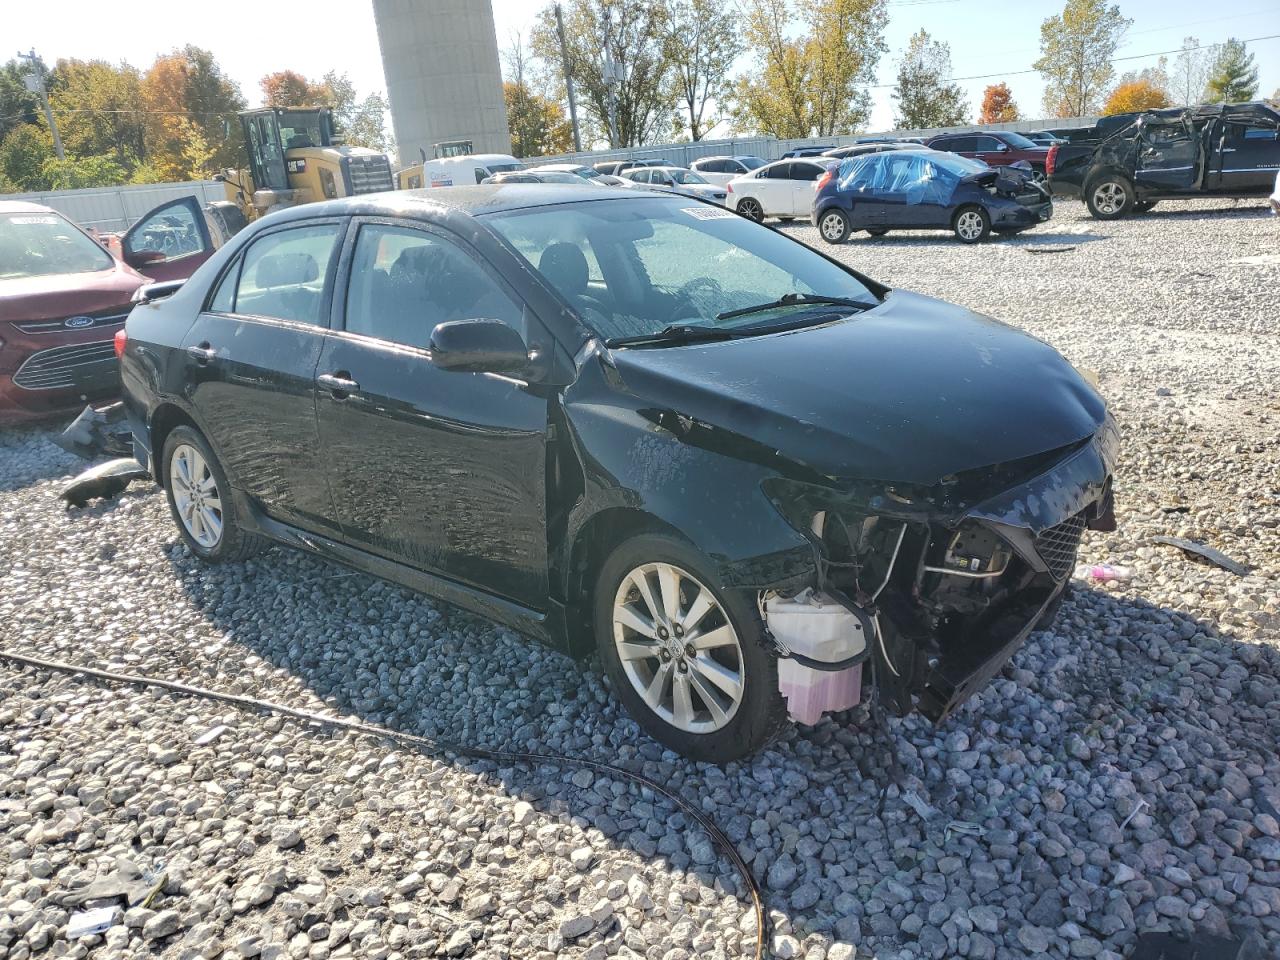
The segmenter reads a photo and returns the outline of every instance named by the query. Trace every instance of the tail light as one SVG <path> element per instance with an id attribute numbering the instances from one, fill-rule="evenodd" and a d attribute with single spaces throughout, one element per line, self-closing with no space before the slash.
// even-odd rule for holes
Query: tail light
<path id="1" fill-rule="evenodd" d="M 1054 174 L 1059 145 L 1055 144 L 1050 147 L 1046 157 L 1046 167 L 1045 165 L 1046 176 L 1051 176 Z"/>
<path id="2" fill-rule="evenodd" d="M 116 331 L 113 337 L 114 354 L 118 360 L 123 356 L 127 342 L 127 334 L 126 329 L 122 327 L 120 330 Z"/>
<path id="3" fill-rule="evenodd" d="M 815 190 L 819 192 L 825 188 L 834 178 L 834 173 L 832 169 L 827 169 L 818 180 L 816 184 Z"/>

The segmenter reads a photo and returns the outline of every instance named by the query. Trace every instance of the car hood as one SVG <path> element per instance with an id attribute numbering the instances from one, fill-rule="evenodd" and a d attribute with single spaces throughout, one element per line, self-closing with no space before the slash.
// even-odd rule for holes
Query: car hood
<path id="1" fill-rule="evenodd" d="M 1042 341 L 989 318 L 931 298 L 900 290 L 891 292 L 879 308 L 839 322 L 782 333 L 679 347 L 614 349 L 609 353 L 626 389 L 648 405 L 740 436 L 834 479 L 867 479 L 931 486 L 948 475 L 1032 456 L 1073 444 L 1095 433 L 1107 417 L 1103 400 L 1059 353 Z"/>
<path id="2" fill-rule="evenodd" d="M 723 185 L 708 183 L 706 184 L 680 184 L 675 187 L 675 191 L 697 196 L 709 196 L 715 194 L 721 194 L 725 193 L 725 189 Z"/>
<path id="3" fill-rule="evenodd" d="M 77 314 L 89 314 L 102 310 L 128 306 L 133 292 L 148 280 L 118 261 L 114 268 L 86 273 L 63 274 L 0 280 L 0 320 L 17 322 L 48 319 Z"/>

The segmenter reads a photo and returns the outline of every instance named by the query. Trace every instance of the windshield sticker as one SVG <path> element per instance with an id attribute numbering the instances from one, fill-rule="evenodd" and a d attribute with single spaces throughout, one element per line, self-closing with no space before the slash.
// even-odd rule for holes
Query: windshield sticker
<path id="1" fill-rule="evenodd" d="M 706 206 L 701 207 L 687 208 L 681 208 L 681 212 L 685 213 L 699 220 L 709 220 L 734 218 L 739 215 L 725 208 Z"/>
<path id="2" fill-rule="evenodd" d="M 48 215 L 25 215 L 23 216 L 9 216 L 8 222 L 15 225 L 46 224 L 57 224 L 59 221 L 57 217 Z"/>

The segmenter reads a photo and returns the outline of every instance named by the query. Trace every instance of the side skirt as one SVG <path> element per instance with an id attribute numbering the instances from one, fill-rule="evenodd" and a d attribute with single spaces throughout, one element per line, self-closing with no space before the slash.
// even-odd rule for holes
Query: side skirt
<path id="1" fill-rule="evenodd" d="M 445 601 L 561 649 L 565 648 L 562 610 L 557 606 L 550 614 L 537 611 L 486 592 L 376 555 L 329 538 L 305 531 L 268 517 L 242 494 L 235 491 L 242 513 L 254 531 L 278 543 L 320 556 L 355 570 Z"/>

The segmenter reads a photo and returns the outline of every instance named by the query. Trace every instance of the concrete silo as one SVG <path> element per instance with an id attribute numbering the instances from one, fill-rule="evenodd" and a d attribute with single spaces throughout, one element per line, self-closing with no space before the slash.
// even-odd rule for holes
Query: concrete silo
<path id="1" fill-rule="evenodd" d="M 397 147 L 402 166 L 418 162 L 420 148 L 431 159 L 434 145 L 445 141 L 470 140 L 476 153 L 511 153 L 511 143 L 504 100 L 493 13 L 489 0 L 372 0 Z"/>

